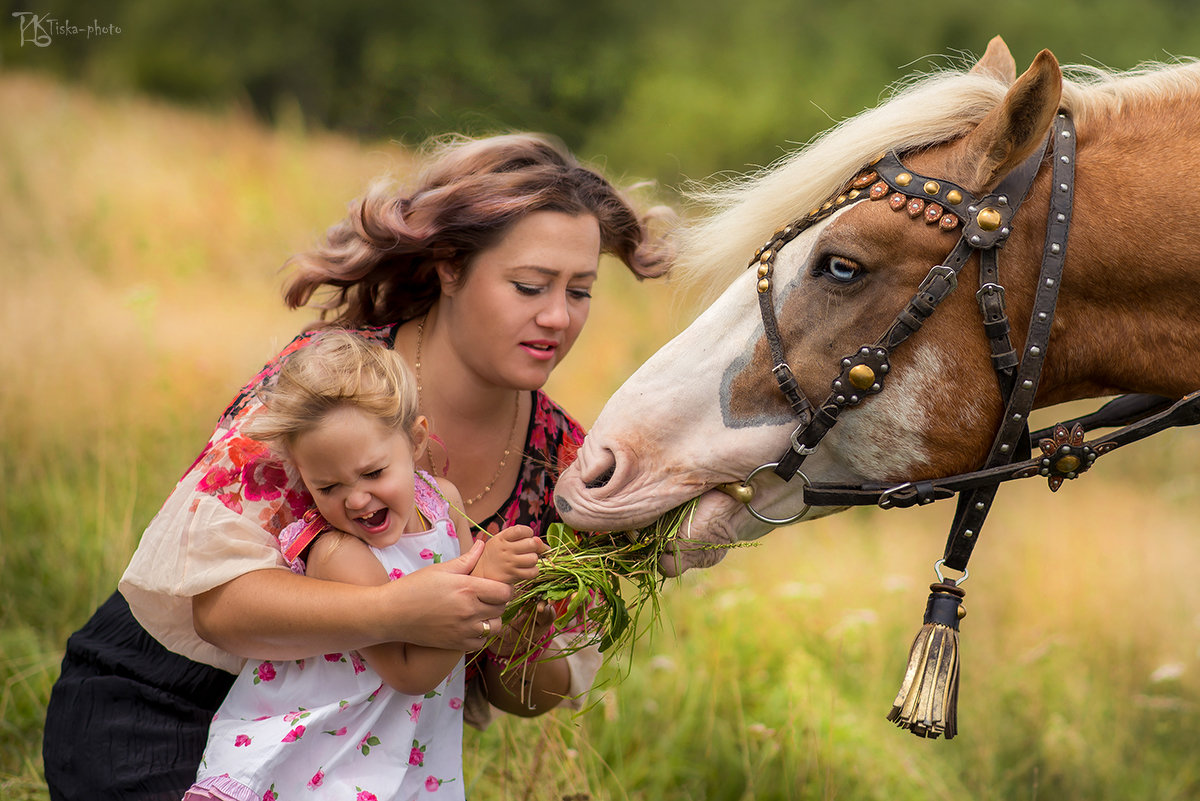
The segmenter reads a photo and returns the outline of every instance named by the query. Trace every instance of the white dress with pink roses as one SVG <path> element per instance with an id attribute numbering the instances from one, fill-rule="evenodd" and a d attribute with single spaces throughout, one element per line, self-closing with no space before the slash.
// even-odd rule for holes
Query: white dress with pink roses
<path id="1" fill-rule="evenodd" d="M 251 661 L 246 664 L 212 722 L 208 742 L 195 784 L 185 799 L 233 799 L 237 801 L 291 801 L 295 799 L 343 799 L 350 801 L 429 799 L 463 799 L 462 744 L 463 662 L 433 691 L 423 696 L 405 695 L 388 686 L 358 653 L 352 651 L 287 662 Z M 459 556 L 459 544 L 445 504 L 422 477 L 416 480 L 418 508 L 435 524 L 429 531 L 406 535 L 395 545 L 373 551 L 394 579 L 432 563 Z"/>

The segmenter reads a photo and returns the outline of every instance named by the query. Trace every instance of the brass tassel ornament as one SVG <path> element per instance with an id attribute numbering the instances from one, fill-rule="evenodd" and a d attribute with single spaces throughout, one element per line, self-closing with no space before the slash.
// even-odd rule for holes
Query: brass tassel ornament
<path id="1" fill-rule="evenodd" d="M 931 584 L 922 628 L 913 642 L 904 681 L 887 719 L 921 737 L 934 738 L 943 735 L 950 740 L 957 732 L 957 703 L 959 676 L 959 620 L 966 615 L 962 603 L 965 593 L 952 578 Z"/>

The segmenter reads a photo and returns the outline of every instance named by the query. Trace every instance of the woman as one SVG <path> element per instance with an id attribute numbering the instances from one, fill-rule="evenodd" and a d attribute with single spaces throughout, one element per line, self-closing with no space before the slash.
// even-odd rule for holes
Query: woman
<path id="1" fill-rule="evenodd" d="M 411 193 L 376 187 L 328 232 L 324 246 L 292 260 L 297 269 L 285 296 L 293 308 L 320 297 L 322 316 L 396 348 L 415 370 L 421 407 L 435 437 L 424 467 L 448 478 L 463 491 L 465 514 L 486 532 L 521 523 L 540 533 L 555 519 L 551 495 L 555 475 L 582 441 L 583 430 L 539 389 L 584 326 L 600 253 L 612 253 L 640 277 L 663 273 L 666 253 L 621 195 L 599 174 L 582 166 L 556 141 L 527 134 L 445 144 L 433 153 Z M 72 638 L 48 707 L 43 756 L 52 799 L 107 797 L 177 800 L 195 776 L 209 721 L 245 658 L 289 660 L 392 641 L 471 651 L 482 649 L 512 592 L 506 585 L 469 576 L 480 549 L 376 588 L 325 583 L 289 572 L 275 536 L 312 503 L 300 482 L 238 429 L 260 406 L 255 393 L 275 376 L 280 358 L 310 343 L 311 332 L 300 336 L 242 390 L 223 415 L 211 440 L 147 529 L 118 590 Z M 521 714 L 537 714 L 581 695 L 591 684 L 598 660 L 584 651 L 572 659 L 541 662 L 542 685 L 556 687 L 553 698 L 492 697 L 492 705 Z M 524 647 L 507 631 L 498 646 L 477 662 L 489 678 Z M 477 695 L 467 722 L 485 726 L 490 712 Z M 443 599 L 437 606 L 413 601 L 431 596 Z"/>

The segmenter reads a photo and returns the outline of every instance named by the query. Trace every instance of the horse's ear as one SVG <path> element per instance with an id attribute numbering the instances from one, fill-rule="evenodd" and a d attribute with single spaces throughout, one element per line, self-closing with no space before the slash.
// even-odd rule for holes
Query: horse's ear
<path id="1" fill-rule="evenodd" d="M 985 52 L 979 60 L 971 69 L 970 73 L 981 74 L 996 78 L 1002 81 L 1007 85 L 1011 85 L 1016 79 L 1016 69 L 1015 62 L 1004 40 L 999 36 L 995 36 L 989 42 Z"/>
<path id="2" fill-rule="evenodd" d="M 991 190 L 1001 178 L 1027 158 L 1042 143 L 1058 109 L 1062 91 L 1062 74 L 1057 60 L 1049 50 L 1042 50 L 1035 58 L 1030 68 L 1011 86 L 1003 100 L 965 139 L 965 157 L 968 165 L 968 188 L 980 194 Z"/>

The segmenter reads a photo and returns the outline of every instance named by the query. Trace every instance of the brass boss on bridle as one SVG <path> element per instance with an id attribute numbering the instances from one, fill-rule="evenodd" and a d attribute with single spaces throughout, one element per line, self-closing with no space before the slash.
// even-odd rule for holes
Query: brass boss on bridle
<path id="1" fill-rule="evenodd" d="M 1029 434 L 1028 423 L 1047 350 L 1066 254 L 1074 191 L 1075 133 L 1069 114 L 1058 113 L 1047 141 L 986 195 L 977 197 L 950 181 L 923 177 L 906 168 L 894 153 L 885 154 L 854 178 L 841 193 L 774 235 L 752 258 L 761 315 L 777 384 L 799 421 L 781 458 L 757 467 L 743 480 L 719 488 L 745 504 L 750 515 L 774 527 L 800 521 L 812 506 L 876 505 L 888 508 L 925 504 L 961 493 L 943 557 L 934 568 L 940 581 L 932 586 L 924 629 L 913 647 L 908 674 L 889 718 L 921 736 L 954 736 L 956 729 L 957 629 L 967 562 L 1000 484 L 1015 478 L 1046 476 L 1052 490 L 1089 469 L 1100 455 L 1170 427 L 1200 423 L 1200 391 L 1176 400 L 1156 396 L 1127 395 L 1110 402 L 1094 413 Z M 1005 412 L 984 464 L 980 470 L 941 478 L 888 484 L 814 484 L 800 469 L 845 410 L 882 391 L 891 372 L 890 353 L 915 333 L 958 284 L 959 274 L 975 252 L 979 254 L 979 288 L 976 295 Z M 773 289 L 777 253 L 804 230 L 846 206 L 865 200 L 887 203 L 892 210 L 948 232 L 961 229 L 960 238 L 942 263 L 933 267 L 881 337 L 841 359 L 828 396 L 818 406 L 809 401 L 789 367 L 776 316 Z M 1013 221 L 1050 151 L 1051 191 L 1042 261 L 1026 340 L 1019 353 L 1012 343 L 997 253 L 1011 234 Z M 754 508 L 754 478 L 769 470 L 788 482 L 798 476 L 803 484 L 804 508 L 789 517 L 773 518 Z M 1085 442 L 1085 427 L 1126 426 L 1099 441 Z M 964 573 L 958 581 L 941 576 L 942 564 Z M 952 630 L 954 659 L 944 658 Z M 1037 442 L 1040 452 L 1031 458 L 1032 443 Z"/>

